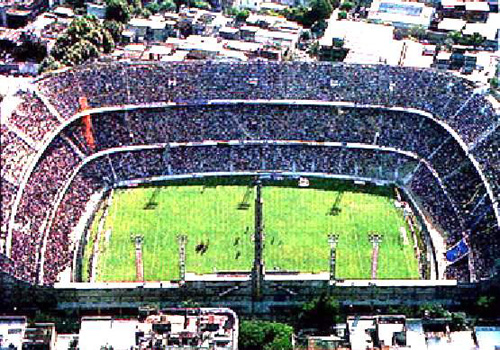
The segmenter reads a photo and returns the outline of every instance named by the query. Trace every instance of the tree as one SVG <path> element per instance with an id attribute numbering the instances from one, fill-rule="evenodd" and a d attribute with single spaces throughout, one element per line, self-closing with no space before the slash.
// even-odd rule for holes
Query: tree
<path id="1" fill-rule="evenodd" d="M 29 38 L 26 37 L 22 38 L 22 43 L 14 49 L 13 54 L 18 61 L 25 61 L 30 60 L 35 61 L 38 63 L 42 62 L 47 55 L 48 54 L 46 45 L 39 41 L 34 41 Z"/>
<path id="2" fill-rule="evenodd" d="M 491 88 L 496 89 L 498 89 L 499 85 L 499 80 L 497 76 L 495 76 L 490 79 L 490 84 Z"/>
<path id="3" fill-rule="evenodd" d="M 420 40 L 424 39 L 426 35 L 426 31 L 423 27 L 419 26 L 412 26 L 409 30 L 409 36 L 410 36 L 419 40 Z"/>
<path id="4" fill-rule="evenodd" d="M 447 39 L 448 39 L 455 44 L 459 43 L 462 39 L 462 33 L 459 31 L 452 31 L 447 34 Z"/>
<path id="5" fill-rule="evenodd" d="M 226 14 L 233 17 L 239 22 L 245 22 L 248 17 L 249 17 L 250 13 L 247 9 L 244 9 L 240 10 L 234 7 L 230 7 L 232 8 L 227 9 Z"/>
<path id="6" fill-rule="evenodd" d="M 205 1 L 201 0 L 195 0 L 193 4 L 194 7 L 202 9 L 209 10 L 211 7 L 209 3 Z"/>
<path id="7" fill-rule="evenodd" d="M 175 3 L 171 0 L 164 0 L 160 5 L 160 10 L 163 11 L 173 11 L 177 8 L 176 7 Z"/>
<path id="8" fill-rule="evenodd" d="M 496 296 L 492 295 L 482 295 L 476 300 L 475 305 L 475 310 L 480 316 L 487 317 L 496 316 L 497 311 L 500 306 L 500 300 Z"/>
<path id="9" fill-rule="evenodd" d="M 311 0 L 308 8 L 300 6 L 298 7 L 288 8 L 283 11 L 283 15 L 289 20 L 298 22 L 306 27 L 310 27 L 319 20 L 324 20 L 330 17 L 333 10 L 333 6 L 329 0 Z"/>
<path id="10" fill-rule="evenodd" d="M 40 66 L 39 69 L 39 73 L 41 73 L 56 70 L 62 68 L 62 64 L 54 59 L 54 57 L 49 55 L 42 61 Z"/>
<path id="11" fill-rule="evenodd" d="M 316 328 L 321 332 L 325 332 L 329 330 L 331 326 L 341 321 L 340 314 L 340 308 L 339 304 L 334 298 L 323 295 L 324 296 L 319 297 L 308 303 L 304 304 L 299 315 L 299 328 Z"/>
<path id="12" fill-rule="evenodd" d="M 425 315 L 423 316 L 427 316 L 433 318 L 437 318 L 450 317 L 450 312 L 444 308 L 441 304 L 433 303 L 428 303 L 430 304 L 425 304 L 419 307 L 419 311 Z"/>
<path id="13" fill-rule="evenodd" d="M 102 48 L 104 53 L 110 53 L 114 50 L 115 46 L 115 42 L 113 37 L 109 31 L 105 30 L 103 30 L 102 33 L 103 33 Z"/>
<path id="14" fill-rule="evenodd" d="M 465 44 L 467 45 L 471 45 L 475 47 L 483 45 L 484 41 L 485 41 L 485 37 L 484 37 L 480 34 L 476 32 L 474 32 L 473 35 L 469 36 L 465 38 Z"/>
<path id="15" fill-rule="evenodd" d="M 315 42 L 311 44 L 308 50 L 309 54 L 313 56 L 317 56 L 319 52 L 319 42 L 315 41 Z"/>
<path id="16" fill-rule="evenodd" d="M 127 3 L 123 0 L 106 0 L 106 20 L 115 20 L 122 23 L 127 23 L 130 19 L 131 12 L 129 7 Z"/>
<path id="17" fill-rule="evenodd" d="M 301 33 L 301 40 L 307 41 L 311 39 L 311 32 L 307 30 L 306 30 Z"/>
<path id="18" fill-rule="evenodd" d="M 455 312 L 451 314 L 451 329 L 454 331 L 462 331 L 466 330 L 467 326 L 467 322 L 466 315 L 464 312 Z"/>
<path id="19" fill-rule="evenodd" d="M 115 43 L 118 43 L 121 39 L 121 34 L 123 30 L 123 26 L 124 27 L 122 23 L 114 20 L 110 20 L 112 21 L 104 21 L 103 26 L 111 35 L 112 36 Z"/>
<path id="20" fill-rule="evenodd" d="M 67 3 L 73 7 L 74 8 L 84 8 L 85 4 L 85 1 L 83 0 L 67 0 Z"/>
<path id="21" fill-rule="evenodd" d="M 85 16 L 80 18 L 76 18 L 70 25 L 64 35 L 59 37 L 51 53 L 52 58 L 45 63 L 44 67 L 50 68 L 55 64 L 53 60 L 57 61 L 63 65 L 70 66 L 82 63 L 88 60 L 99 56 L 100 52 L 109 53 L 115 48 L 115 42 L 112 33 L 105 28 L 108 27 L 115 31 L 115 35 L 120 35 L 121 31 L 118 31 L 122 24 L 114 24 L 110 21 L 106 22 L 103 26 L 95 16 Z"/>
<path id="22" fill-rule="evenodd" d="M 341 4 L 340 9 L 342 10 L 349 11 L 353 9 L 354 7 L 354 3 L 347 1 L 345 1 L 345 2 Z"/>
<path id="23" fill-rule="evenodd" d="M 316 36 L 317 37 L 323 36 L 324 32 L 326 29 L 328 25 L 326 21 L 323 19 L 317 21 L 311 26 L 311 30 Z"/>
<path id="24" fill-rule="evenodd" d="M 293 333 L 293 328 L 287 324 L 263 321 L 242 321 L 240 325 L 239 336 L 239 350 L 292 350 L 292 345 L 291 340 Z"/>
<path id="25" fill-rule="evenodd" d="M 325 19 L 329 18 L 333 10 L 333 8 L 331 4 L 326 0 L 312 0 L 310 4 L 311 8 L 311 10 L 308 15 L 312 21 L 313 23 L 321 19 Z"/>
<path id="26" fill-rule="evenodd" d="M 236 20 L 239 22 L 245 22 L 249 16 L 250 14 L 250 12 L 248 10 L 244 9 L 242 10 L 237 12 L 235 16 Z"/>
<path id="27" fill-rule="evenodd" d="M 146 9 L 148 9 L 152 14 L 156 14 L 156 13 L 160 12 L 161 9 L 160 4 L 154 1 L 152 1 L 146 5 Z"/>

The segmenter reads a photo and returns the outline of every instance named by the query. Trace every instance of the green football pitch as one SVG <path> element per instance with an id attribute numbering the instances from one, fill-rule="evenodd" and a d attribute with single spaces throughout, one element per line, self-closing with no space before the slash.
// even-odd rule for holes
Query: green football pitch
<path id="1" fill-rule="evenodd" d="M 103 215 L 97 215 L 90 232 L 84 259 L 88 257 L 96 238 L 100 237 L 97 264 L 97 281 L 136 281 L 134 236 L 139 235 L 143 237 L 143 256 L 145 281 L 174 280 L 179 278 L 179 235 L 187 235 L 186 254 L 186 271 L 200 274 L 227 271 L 251 271 L 254 249 L 253 239 L 256 189 L 242 184 L 221 184 L 208 186 L 190 183 L 155 187 L 149 187 L 114 190 L 108 214 L 104 219 L 104 225 L 99 236 L 97 220 Z M 265 239 L 264 258 L 267 270 L 296 271 L 307 273 L 327 272 L 329 268 L 330 247 L 328 241 L 328 234 L 338 234 L 336 277 L 340 279 L 371 279 L 372 244 L 369 239 L 370 234 L 375 233 L 382 235 L 378 259 L 377 279 L 419 279 L 417 259 L 413 251 L 413 241 L 405 222 L 401 209 L 395 208 L 392 188 L 378 188 L 374 191 L 367 191 L 356 187 L 322 183 L 321 187 L 303 188 L 276 183 L 262 188 Z M 406 227 L 408 242 L 403 244 L 400 227 Z"/>

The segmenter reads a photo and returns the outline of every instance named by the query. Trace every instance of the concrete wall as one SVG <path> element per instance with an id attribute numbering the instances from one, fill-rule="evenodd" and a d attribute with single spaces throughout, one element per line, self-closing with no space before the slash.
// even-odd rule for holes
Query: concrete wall
<path id="1" fill-rule="evenodd" d="M 151 305 L 158 307 L 167 307 L 178 306 L 184 302 L 196 303 L 204 307 L 229 307 L 242 315 L 254 314 L 262 317 L 275 318 L 290 312 L 294 308 L 323 294 L 332 295 L 344 305 L 365 306 L 370 307 L 397 305 L 417 305 L 432 302 L 438 302 L 445 305 L 465 304 L 474 300 L 480 293 L 492 288 L 490 281 L 479 284 L 461 284 L 421 285 L 423 284 L 390 286 L 390 282 L 384 281 L 384 286 L 365 282 L 352 286 L 349 282 L 332 285 L 326 280 L 286 281 L 265 281 L 262 300 L 253 303 L 250 281 L 190 281 L 178 286 L 149 287 L 149 285 L 118 288 L 93 288 L 88 285 L 84 288 L 49 288 L 29 286 L 3 274 L 0 277 L 1 286 L 0 295 L 2 302 L 0 309 L 11 310 L 16 306 L 18 310 L 35 308 L 46 309 L 58 309 L 79 312 L 84 311 L 98 313 L 108 310 L 135 309 L 141 306 Z"/>

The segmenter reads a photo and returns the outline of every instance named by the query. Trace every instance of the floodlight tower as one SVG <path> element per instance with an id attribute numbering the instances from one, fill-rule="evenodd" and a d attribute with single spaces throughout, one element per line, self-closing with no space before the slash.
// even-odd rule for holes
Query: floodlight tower
<path id="1" fill-rule="evenodd" d="M 252 294 L 254 300 L 260 300 L 262 297 L 262 291 L 264 279 L 264 261 L 263 257 L 264 243 L 263 214 L 262 208 L 263 204 L 261 190 L 262 192 L 262 184 L 260 180 L 256 180 L 255 217 L 254 250 L 254 264 L 252 274 Z"/>
<path id="2" fill-rule="evenodd" d="M 379 252 L 379 246 L 382 241 L 382 235 L 381 235 L 377 233 L 373 233 L 369 235 L 369 239 L 372 244 L 373 248 L 372 253 L 372 264 L 371 275 L 372 279 L 376 279 L 377 277 L 378 258 Z"/>
<path id="3" fill-rule="evenodd" d="M 187 242 L 187 235 L 183 234 L 179 235 L 178 234 L 179 254 L 179 272 L 181 283 L 185 283 L 186 267 L 186 249 L 185 249 Z"/>
<path id="4" fill-rule="evenodd" d="M 334 284 L 335 282 L 336 266 L 336 246 L 338 242 L 339 236 L 338 234 L 329 234 L 328 237 L 328 242 L 330 246 L 330 284 Z"/>
<path id="5" fill-rule="evenodd" d="M 135 246 L 135 252 L 136 274 L 136 280 L 139 281 L 144 281 L 144 272 L 143 251 L 142 247 L 143 243 L 143 236 L 139 234 L 137 234 L 133 239 Z"/>

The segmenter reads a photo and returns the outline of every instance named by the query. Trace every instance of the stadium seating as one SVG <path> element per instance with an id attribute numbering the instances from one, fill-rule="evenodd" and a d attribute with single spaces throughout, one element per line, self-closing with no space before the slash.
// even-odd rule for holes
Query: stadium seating
<path id="1" fill-rule="evenodd" d="M 493 190 L 493 200 L 498 200 L 500 172 L 498 116 L 486 99 L 461 78 L 436 71 L 386 66 L 372 66 L 314 63 L 272 63 L 238 64 L 197 62 L 168 64 L 92 64 L 48 75 L 37 81 L 37 89 L 61 115 L 56 117 L 37 93 L 25 92 L 18 95 L 21 102 L 1 128 L 2 146 L 2 246 L 9 248 L 16 276 L 29 282 L 52 284 L 73 259 L 76 227 L 93 194 L 120 181 L 157 176 L 204 172 L 273 171 L 316 172 L 392 181 L 411 190 L 431 222 L 443 232 L 450 247 L 467 235 L 473 253 L 470 264 L 457 263 L 448 267 L 447 276 L 463 280 L 489 278 L 500 247 L 500 237 L 489 189 Z M 86 97 L 91 108 L 112 107 L 118 110 L 95 114 L 92 118 L 95 147 L 90 147 L 84 135 L 82 121 L 73 117 L 79 109 L 79 99 Z M 225 143 L 198 146 L 164 147 L 169 143 L 207 141 L 268 141 L 265 145 L 248 143 L 229 146 Z M 300 103 L 273 104 L 256 101 L 252 104 L 228 103 L 206 104 L 210 100 L 304 100 Z M 331 148 L 320 144 L 283 144 L 283 140 L 330 142 L 340 143 Z M 318 105 L 316 101 L 349 102 L 349 106 Z M 62 118 L 69 124 L 57 136 L 55 130 L 62 126 Z M 484 174 L 486 183 L 470 158 L 471 154 Z M 176 102 L 175 107 L 159 107 L 157 103 Z M 140 105 L 131 109 L 123 110 L 124 105 Z"/>

